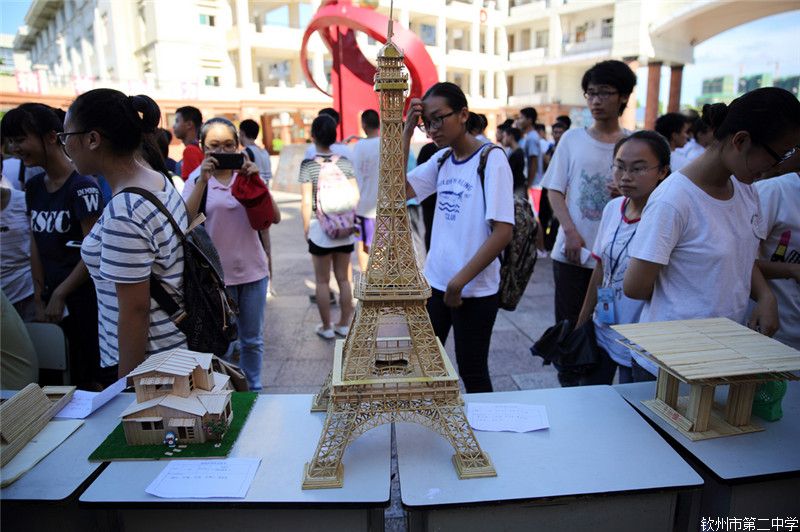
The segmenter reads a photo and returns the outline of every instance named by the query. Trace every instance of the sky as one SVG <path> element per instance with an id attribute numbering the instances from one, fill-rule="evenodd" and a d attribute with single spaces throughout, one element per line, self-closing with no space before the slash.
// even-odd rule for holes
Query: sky
<path id="1" fill-rule="evenodd" d="M 800 48 L 797 44 L 797 33 L 800 28 L 800 9 L 757 20 L 719 34 L 695 47 L 695 63 L 686 65 L 683 72 L 681 105 L 693 105 L 700 93 L 703 79 L 720 75 L 731 75 L 736 76 L 769 72 L 774 77 L 800 74 Z M 0 0 L 0 33 L 16 33 L 18 26 L 22 24 L 31 0 Z M 638 71 L 637 97 L 642 107 L 646 97 L 647 81 L 647 69 L 643 68 Z M 669 80 L 669 69 L 665 67 L 662 71 L 660 95 L 665 104 L 668 98 Z M 310 13 L 301 13 L 302 18 L 310 17 Z M 283 13 L 275 13 L 279 18 Z"/>

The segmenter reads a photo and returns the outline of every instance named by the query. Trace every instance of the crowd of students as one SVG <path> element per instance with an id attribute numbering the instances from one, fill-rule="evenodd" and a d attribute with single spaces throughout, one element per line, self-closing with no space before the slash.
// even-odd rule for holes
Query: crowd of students
<path id="1" fill-rule="evenodd" d="M 419 249 L 433 294 L 426 305 L 433 329 L 444 345 L 452 329 L 459 372 L 468 393 L 492 391 L 488 363 L 493 327 L 499 309 L 500 255 L 515 231 L 514 197 L 534 198 L 540 228 L 534 252 L 552 257 L 555 323 L 567 319 L 575 328 L 592 327 L 602 359 L 591 374 L 557 366 L 562 386 L 611 383 L 618 370 L 620 382 L 655 379 L 655 365 L 618 344 L 612 324 L 726 316 L 799 349 L 800 345 L 800 103 L 793 94 L 778 88 L 759 88 L 727 104 L 704 106 L 702 116 L 668 113 L 657 120 L 654 131 L 627 131 L 619 121 L 637 81 L 627 64 L 610 59 L 587 69 L 581 83 L 593 123 L 576 129 L 566 115 L 551 124 L 552 143 L 532 106 L 498 126 L 494 145 L 485 135 L 486 117 L 470 111 L 463 91 L 454 83 L 437 83 L 408 105 L 402 143 L 408 163 L 406 190 L 412 212 L 420 208 L 424 222 Z M 41 167 L 37 175 L 14 184 L 2 189 L 3 295 L 23 319 L 60 322 L 70 342 L 76 382 L 85 387 L 104 387 L 151 354 L 186 345 L 186 338 L 150 296 L 150 283 L 158 283 L 178 301 L 182 300 L 183 254 L 178 235 L 160 210 L 129 187 L 150 190 L 167 208 L 183 232 L 200 213 L 221 260 L 227 289 L 239 309 L 239 338 L 224 356 L 237 358 L 251 389 L 260 390 L 264 321 L 271 266 L 269 232 L 251 228 L 246 210 L 230 192 L 237 180 L 257 175 L 266 182 L 271 176 L 268 154 L 255 144 L 259 125 L 247 119 L 238 126 L 221 117 L 207 120 L 193 107 L 178 108 L 172 132 L 185 144 L 181 162 L 168 160 L 169 133 L 158 129 L 161 113 L 152 99 L 100 88 L 79 96 L 65 114 L 40 104 L 23 104 L 2 119 L 2 139 L 24 167 Z M 299 170 L 303 230 L 316 281 L 314 297 L 321 320 L 314 332 L 326 341 L 347 335 L 354 312 L 352 254 L 364 272 L 375 228 L 380 150 L 379 113 L 365 109 L 360 120 L 365 135 L 352 148 L 337 138 L 339 115 L 324 108 L 311 124 L 311 141 Z M 244 152 L 242 168 L 219 168 L 218 156 Z M 419 129 L 431 140 L 413 157 L 411 146 Z M 331 271 L 339 291 L 339 315 L 332 317 Z M 330 205 L 344 206 L 332 217 Z"/>

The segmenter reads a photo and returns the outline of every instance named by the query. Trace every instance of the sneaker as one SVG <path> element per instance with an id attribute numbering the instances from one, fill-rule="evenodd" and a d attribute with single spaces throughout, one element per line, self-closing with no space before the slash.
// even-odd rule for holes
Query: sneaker
<path id="1" fill-rule="evenodd" d="M 336 335 L 333 328 L 329 328 L 327 329 L 323 328 L 322 323 L 316 327 L 315 331 L 317 335 L 325 339 L 334 339 Z"/>
<path id="2" fill-rule="evenodd" d="M 335 326 L 334 329 L 335 334 L 342 337 L 346 337 L 348 335 L 349 331 L 349 326 L 345 325 L 341 326 Z"/>
<path id="3" fill-rule="evenodd" d="M 546 250 L 537 250 L 537 258 L 543 259 L 548 258 L 549 254 Z"/>

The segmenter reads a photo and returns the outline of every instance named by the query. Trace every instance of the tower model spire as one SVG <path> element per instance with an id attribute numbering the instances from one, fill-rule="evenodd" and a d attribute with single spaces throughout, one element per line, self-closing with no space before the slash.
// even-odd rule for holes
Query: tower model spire
<path id="1" fill-rule="evenodd" d="M 456 373 L 444 349 L 434 333 L 426 308 L 431 289 L 419 270 L 412 241 L 406 207 L 405 164 L 402 142 L 402 115 L 408 79 L 404 70 L 403 53 L 391 40 L 391 17 L 387 41 L 378 54 L 375 88 L 380 94 L 381 131 L 378 198 L 374 236 L 367 268 L 354 289 L 358 301 L 353 322 L 346 340 L 336 342 L 333 371 L 315 400 L 311 410 L 326 410 L 327 416 L 314 458 L 306 466 L 303 488 L 341 487 L 343 480 L 342 456 L 348 444 L 359 435 L 379 425 L 396 421 L 415 422 L 428 427 L 445 437 L 455 449 L 453 462 L 461 478 L 496 476 L 488 456 L 481 449 L 466 419 Z"/>

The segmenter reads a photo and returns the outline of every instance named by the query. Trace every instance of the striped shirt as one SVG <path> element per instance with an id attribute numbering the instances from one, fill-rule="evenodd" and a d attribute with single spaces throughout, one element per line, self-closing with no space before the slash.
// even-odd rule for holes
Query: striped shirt
<path id="1" fill-rule="evenodd" d="M 182 304 L 184 259 L 182 246 L 170 223 L 157 207 L 140 195 L 122 192 L 113 197 L 90 233 L 84 240 L 81 250 L 83 259 L 96 287 L 98 302 L 98 327 L 102 368 L 112 366 L 119 362 L 118 329 L 119 309 L 115 284 L 139 283 L 149 279 L 151 272 L 160 280 L 168 293 Z M 151 298 L 150 307 L 150 320 L 145 357 L 178 347 L 186 347 L 186 338 Z M 165 179 L 165 190 L 154 193 L 173 215 L 183 231 L 188 228 L 187 215 L 181 196 Z"/>
<path id="2" fill-rule="evenodd" d="M 33 283 L 31 271 L 30 254 L 31 231 L 29 220 L 26 213 L 25 193 L 15 189 L 9 189 L 10 194 L 9 203 L 0 213 L 0 286 L 12 304 L 33 295 Z"/>

